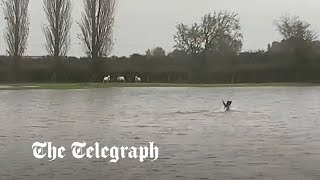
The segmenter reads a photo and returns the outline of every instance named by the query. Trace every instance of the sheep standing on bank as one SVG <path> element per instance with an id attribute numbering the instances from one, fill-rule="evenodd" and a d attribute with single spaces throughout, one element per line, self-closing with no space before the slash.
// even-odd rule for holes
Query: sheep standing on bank
<path id="1" fill-rule="evenodd" d="M 141 78 L 137 76 L 135 76 L 135 82 L 141 82 Z"/>
<path id="2" fill-rule="evenodd" d="M 107 82 L 107 83 L 111 80 L 111 76 L 109 74 L 108 76 L 103 78 L 103 83 Z"/>
<path id="3" fill-rule="evenodd" d="M 117 81 L 125 82 L 125 77 L 123 76 L 119 76 L 118 78 L 117 76 Z"/>

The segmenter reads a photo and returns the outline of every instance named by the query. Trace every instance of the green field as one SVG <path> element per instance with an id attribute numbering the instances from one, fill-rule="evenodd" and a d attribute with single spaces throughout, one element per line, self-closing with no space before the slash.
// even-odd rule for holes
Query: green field
<path id="1" fill-rule="evenodd" d="M 35 89 L 82 89 L 99 88 L 122 87 L 252 87 L 273 86 L 317 86 L 320 84 L 302 83 L 255 83 L 233 84 L 185 84 L 163 83 L 110 83 L 106 84 L 98 83 L 29 83 L 27 84 L 1 84 L 0 86 L 0 90 L 12 90 Z"/>

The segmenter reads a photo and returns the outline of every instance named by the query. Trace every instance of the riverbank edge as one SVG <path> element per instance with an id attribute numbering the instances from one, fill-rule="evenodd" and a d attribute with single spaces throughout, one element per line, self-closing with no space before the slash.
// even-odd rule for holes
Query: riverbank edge
<path id="1" fill-rule="evenodd" d="M 165 83 L 104 83 L 106 84 L 100 83 L 25 83 L 21 84 L 0 84 L 0 90 L 11 90 L 40 89 L 87 89 L 100 88 L 123 87 L 253 87 L 282 86 L 286 87 L 287 86 L 320 86 L 320 84 L 312 83 L 252 83 L 230 84 L 187 84 Z"/>

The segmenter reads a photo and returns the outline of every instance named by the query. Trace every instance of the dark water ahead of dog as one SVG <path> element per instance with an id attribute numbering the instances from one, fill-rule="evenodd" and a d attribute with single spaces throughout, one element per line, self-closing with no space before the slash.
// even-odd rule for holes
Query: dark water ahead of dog
<path id="1" fill-rule="evenodd" d="M 85 180 L 116 179 L 235 179 L 251 179 L 296 180 L 300 179 L 320 180 L 320 87 L 269 87 L 247 88 L 121 88 L 78 90 L 0 91 L 0 179 L 21 179 L 34 180 L 59 179 L 66 180 L 81 179 Z M 160 149 L 160 158 L 154 162 L 148 161 L 141 163 L 133 159 L 120 160 L 117 164 L 111 164 L 105 159 L 87 159 L 77 160 L 69 155 L 64 158 L 51 162 L 47 160 L 39 160 L 33 157 L 31 145 L 37 141 L 51 141 L 55 144 L 68 148 L 75 141 L 84 141 L 91 144 L 98 141 L 101 145 L 112 146 L 130 145 L 141 146 L 153 140 Z M 234 101 L 231 112 L 222 113 L 222 101 L 230 98 Z"/>

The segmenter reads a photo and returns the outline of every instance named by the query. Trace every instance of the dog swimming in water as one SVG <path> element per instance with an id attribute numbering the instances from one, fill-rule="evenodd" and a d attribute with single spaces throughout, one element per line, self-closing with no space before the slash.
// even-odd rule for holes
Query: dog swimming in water
<path id="1" fill-rule="evenodd" d="M 224 106 L 225 111 L 229 111 L 232 103 L 232 101 L 228 100 L 226 104 L 224 101 L 222 101 Z"/>

